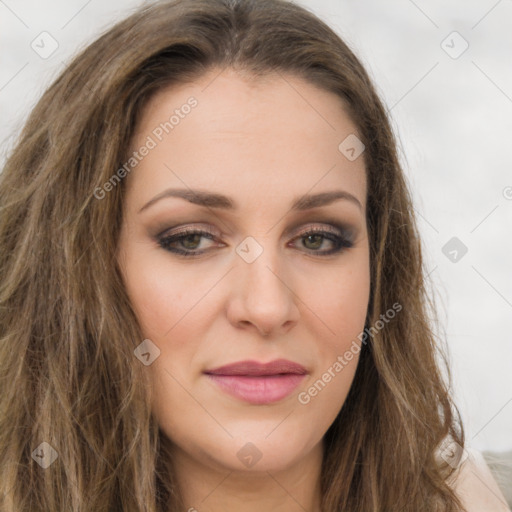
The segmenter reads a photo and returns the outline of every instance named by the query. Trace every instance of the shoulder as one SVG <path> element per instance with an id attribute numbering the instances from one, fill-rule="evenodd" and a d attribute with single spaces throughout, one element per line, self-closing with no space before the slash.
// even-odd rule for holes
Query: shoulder
<path id="1" fill-rule="evenodd" d="M 482 454 L 476 449 L 468 448 L 465 452 L 465 456 L 450 484 L 462 502 L 467 512 L 480 512 L 484 510 L 487 512 L 510 512 L 508 505 Z"/>

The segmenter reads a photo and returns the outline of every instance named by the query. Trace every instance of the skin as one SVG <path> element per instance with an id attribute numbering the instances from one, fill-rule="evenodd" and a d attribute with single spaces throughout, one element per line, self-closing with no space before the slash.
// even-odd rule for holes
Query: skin
<path id="1" fill-rule="evenodd" d="M 504 496 L 482 454 L 477 450 L 473 448 L 468 448 L 466 452 L 467 456 L 460 466 L 455 474 L 456 481 L 450 484 L 455 489 L 461 500 L 467 512 L 479 512 L 483 510 L 491 512 L 511 512 Z"/>
<path id="2" fill-rule="evenodd" d="M 161 352 L 148 368 L 154 385 L 153 412 L 161 429 L 173 442 L 173 461 L 187 510 L 214 511 L 320 511 L 319 481 L 324 435 L 342 407 L 354 377 L 358 353 L 306 404 L 299 403 L 298 394 L 308 390 L 353 344 L 364 327 L 370 292 L 369 248 L 366 221 L 366 183 L 364 155 L 350 162 L 337 148 L 346 137 L 357 132 L 339 97 L 294 76 L 274 74 L 259 80 L 231 69 L 213 70 L 193 83 L 177 85 L 155 94 L 145 109 L 133 139 L 132 150 L 140 148 L 154 129 L 193 95 L 199 104 L 143 158 L 128 176 L 118 260 L 132 304 L 145 335 Z M 229 396 L 203 374 L 204 370 L 246 359 L 267 362 L 281 357 L 303 365 L 309 373 L 293 393 L 277 403 L 257 405 Z M 164 198 L 139 212 L 146 203 L 168 188 L 199 189 L 228 196 L 238 205 L 236 210 L 203 207 L 175 197 Z M 195 258 L 173 254 L 158 244 L 158 235 L 176 234 L 176 228 L 187 226 L 195 229 L 210 228 L 216 239 L 196 238 L 188 245 L 175 241 L 173 247 L 206 252 Z M 304 195 L 343 189 L 360 202 L 343 199 L 299 212 L 290 210 L 293 200 Z M 345 225 L 353 246 L 331 255 L 321 256 L 335 246 L 327 237 L 311 240 L 304 235 L 312 228 L 337 230 L 333 222 Z M 264 251 L 250 264 L 235 249 L 248 237 L 253 237 Z M 237 454 L 249 442 L 262 457 L 251 467 L 243 464 Z"/>

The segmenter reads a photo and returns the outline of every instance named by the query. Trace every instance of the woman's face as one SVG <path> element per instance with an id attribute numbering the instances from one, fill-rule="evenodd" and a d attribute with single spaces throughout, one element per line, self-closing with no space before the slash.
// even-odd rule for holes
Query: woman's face
<path id="1" fill-rule="evenodd" d="M 191 84 L 175 86 L 156 94 L 145 109 L 133 140 L 134 167 L 129 174 L 118 257 L 127 290 L 145 336 L 144 357 L 154 385 L 153 411 L 162 431 L 173 441 L 177 458 L 219 469 L 261 471 L 285 469 L 321 452 L 322 438 L 342 407 L 355 374 L 358 357 L 359 334 L 363 330 L 369 298 L 369 250 L 366 223 L 366 182 L 364 162 L 354 135 L 358 133 L 336 96 L 293 76 L 272 75 L 261 81 L 246 79 L 232 70 L 216 70 Z"/>

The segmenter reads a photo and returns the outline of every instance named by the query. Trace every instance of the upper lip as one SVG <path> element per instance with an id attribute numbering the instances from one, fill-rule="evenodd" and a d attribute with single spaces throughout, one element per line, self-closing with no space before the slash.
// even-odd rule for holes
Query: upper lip
<path id="1" fill-rule="evenodd" d="M 265 363 L 250 360 L 246 360 L 233 363 L 205 371 L 206 374 L 232 376 L 268 376 L 282 374 L 306 374 L 307 370 L 300 364 L 284 359 L 279 359 Z"/>

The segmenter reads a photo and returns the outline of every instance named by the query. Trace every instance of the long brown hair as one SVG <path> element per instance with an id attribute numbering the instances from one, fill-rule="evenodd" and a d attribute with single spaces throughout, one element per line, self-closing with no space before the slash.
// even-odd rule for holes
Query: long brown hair
<path id="1" fill-rule="evenodd" d="M 435 308 L 424 279 L 425 272 L 412 204 L 385 109 L 361 63 L 336 33 L 306 9 L 284 0 L 175 0 L 146 5 L 113 27 L 74 58 L 36 104 L 0 177 L 0 461 L 0 503 L 2 511 L 169 511 L 182 506 L 168 457 L 168 443 L 151 416 L 148 374 L 133 352 L 143 338 L 115 260 L 122 215 L 124 179 L 99 198 L 98 192 L 127 159 L 129 144 L 142 110 L 151 96 L 163 87 L 195 79 L 210 69 L 231 67 L 258 77 L 271 72 L 295 75 L 338 95 L 345 105 L 366 148 L 364 155 L 367 173 L 367 219 L 370 245 L 371 291 L 366 327 L 373 326 L 393 303 L 403 306 L 399 314 L 363 345 L 355 378 L 346 402 L 326 435 L 322 479 L 322 510 L 326 512 L 456 511 L 461 505 L 446 482 L 452 467 L 435 456 L 438 445 L 449 435 L 463 447 L 464 436 L 459 414 L 449 395 L 449 381 L 442 375 L 438 336 L 434 330 Z"/>

